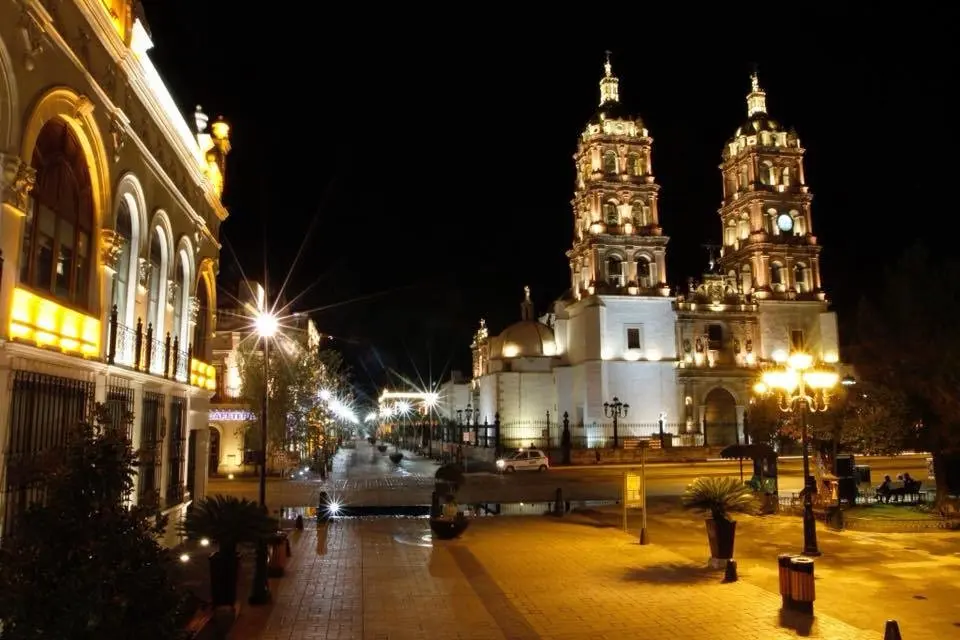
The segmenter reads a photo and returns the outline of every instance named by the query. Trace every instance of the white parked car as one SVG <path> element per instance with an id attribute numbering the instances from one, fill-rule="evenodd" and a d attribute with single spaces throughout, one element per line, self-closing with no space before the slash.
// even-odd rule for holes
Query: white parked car
<path id="1" fill-rule="evenodd" d="M 542 452 L 536 449 L 523 449 L 507 457 L 497 460 L 497 468 L 503 472 L 510 473 L 518 471 L 530 470 L 544 472 L 548 470 L 550 465 L 548 457 Z"/>

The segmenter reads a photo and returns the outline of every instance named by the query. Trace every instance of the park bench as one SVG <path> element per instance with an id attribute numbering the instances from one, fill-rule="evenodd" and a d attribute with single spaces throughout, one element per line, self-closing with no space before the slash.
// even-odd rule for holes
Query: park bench
<path id="1" fill-rule="evenodd" d="M 922 481 L 911 481 L 905 483 L 903 487 L 886 490 L 881 487 L 876 489 L 876 498 L 878 502 L 885 498 L 886 503 L 894 502 L 899 504 L 914 503 L 921 501 L 921 491 Z"/>

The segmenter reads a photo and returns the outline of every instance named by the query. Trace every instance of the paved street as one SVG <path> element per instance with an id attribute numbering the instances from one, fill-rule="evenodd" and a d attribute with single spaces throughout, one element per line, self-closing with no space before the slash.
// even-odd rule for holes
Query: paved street
<path id="1" fill-rule="evenodd" d="M 430 543 L 425 519 L 344 519 L 299 535 L 287 576 L 274 582 L 275 605 L 267 609 L 245 608 L 232 635 L 233 640 L 332 640 L 425 640 L 433 638 L 475 640 L 550 640 L 648 638 L 652 640 L 774 640 L 803 637 L 843 640 L 880 640 L 883 622 L 881 614 L 871 629 L 859 629 L 823 612 L 811 620 L 781 612 L 779 595 L 747 581 L 721 584 L 722 573 L 705 569 L 702 562 L 694 562 L 659 545 L 639 547 L 629 535 L 573 518 L 561 521 L 541 518 L 483 518 L 476 520 L 461 541 Z"/>
<path id="2" fill-rule="evenodd" d="M 268 502 L 272 508 L 316 505 L 319 491 L 324 490 L 351 504 L 368 506 L 429 504 L 437 464 L 410 454 L 397 466 L 365 441 L 358 441 L 356 449 L 343 449 L 336 455 L 332 477 L 325 482 L 315 479 L 299 481 L 271 480 L 268 486 Z M 613 500 L 618 498 L 625 468 L 581 467 L 577 468 L 555 468 L 546 473 L 528 472 L 505 475 L 490 473 L 468 474 L 468 480 L 460 495 L 461 501 L 467 503 L 505 503 L 553 501 L 557 487 L 562 489 L 566 501 Z M 653 496 L 678 496 L 693 479 L 700 476 L 739 476 L 739 464 L 735 461 L 709 461 L 711 462 L 651 464 L 647 469 L 648 495 Z M 875 483 L 879 484 L 883 474 L 911 473 L 914 477 L 926 479 L 927 473 L 923 456 L 862 459 L 872 466 Z M 211 479 L 206 493 L 239 495 L 252 499 L 257 498 L 257 481 L 253 478 Z M 801 487 L 801 462 L 789 459 L 781 462 L 781 492 L 797 492 Z M 749 461 L 744 475 L 750 476 Z"/>

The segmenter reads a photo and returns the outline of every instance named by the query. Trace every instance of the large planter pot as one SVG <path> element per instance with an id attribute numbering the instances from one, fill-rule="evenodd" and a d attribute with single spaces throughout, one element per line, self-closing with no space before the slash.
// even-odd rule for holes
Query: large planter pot
<path id="1" fill-rule="evenodd" d="M 707 519 L 706 526 L 710 548 L 712 558 L 720 560 L 729 560 L 733 558 L 736 522 L 728 520 L 721 520 Z"/>
<path id="2" fill-rule="evenodd" d="M 403 459 L 403 454 L 399 452 L 394 452 L 389 455 L 389 459 L 395 464 L 399 464 Z"/>
<path id="3" fill-rule="evenodd" d="M 381 445 L 377 445 L 377 448 L 380 453 L 385 453 L 387 449 L 387 446 L 382 444 Z"/>
<path id="4" fill-rule="evenodd" d="M 430 527 L 434 537 L 440 540 L 449 540 L 457 538 L 465 531 L 469 524 L 469 520 L 460 513 L 456 518 L 435 517 L 430 519 Z"/>
<path id="5" fill-rule="evenodd" d="M 214 607 L 225 606 L 234 606 L 237 601 L 237 588 L 240 558 L 238 554 L 226 555 L 220 552 L 215 552 L 209 556 L 211 584 L 211 602 Z"/>

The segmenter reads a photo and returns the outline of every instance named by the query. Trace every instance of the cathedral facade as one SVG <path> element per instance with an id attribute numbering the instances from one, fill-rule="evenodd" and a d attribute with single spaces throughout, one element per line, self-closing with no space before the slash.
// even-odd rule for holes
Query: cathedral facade
<path id="1" fill-rule="evenodd" d="M 558 420 L 567 413 L 574 436 L 590 446 L 610 446 L 611 407 L 617 400 L 630 405 L 628 414 L 620 417 L 620 437 L 650 436 L 656 428 L 675 443 L 721 445 L 744 441 L 744 418 L 761 365 L 802 349 L 826 364 L 838 361 L 837 320 L 829 308 L 820 278 L 819 244 L 813 232 L 810 190 L 804 179 L 804 151 L 795 132 L 784 128 L 767 113 L 766 96 L 755 73 L 747 99 L 746 119 L 722 148 L 721 253 L 699 282 L 690 279 L 683 291 L 672 291 L 667 284 L 668 232 L 661 225 L 652 155 L 653 138 L 640 118 L 628 113 L 619 100 L 619 85 L 608 58 L 600 85 L 600 108 L 582 131 L 575 156 L 576 180 L 573 200 L 574 236 L 569 257 L 571 289 L 538 319 L 527 288 L 520 321 L 492 337 L 483 323 L 473 339 L 473 383 L 482 419 L 499 415 L 505 442 L 557 441 Z"/>

